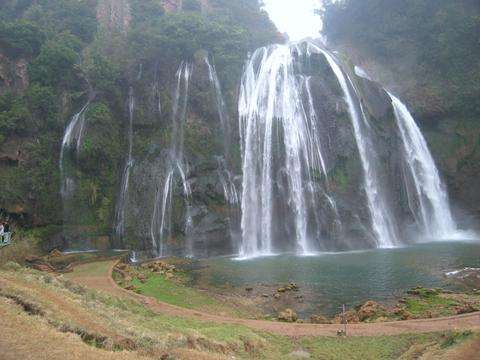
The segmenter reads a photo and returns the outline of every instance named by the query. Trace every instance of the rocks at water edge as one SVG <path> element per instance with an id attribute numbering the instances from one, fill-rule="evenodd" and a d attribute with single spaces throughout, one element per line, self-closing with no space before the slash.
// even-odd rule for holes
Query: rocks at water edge
<path id="1" fill-rule="evenodd" d="M 369 320 L 373 320 L 377 318 L 385 316 L 387 313 L 387 309 L 382 305 L 374 301 L 367 301 L 366 303 L 361 306 L 357 312 L 358 317 L 361 322 L 367 321 Z"/>
<path id="2" fill-rule="evenodd" d="M 277 319 L 280 321 L 292 323 L 297 321 L 298 320 L 298 316 L 296 312 L 291 309 L 285 309 L 285 310 L 280 312 L 278 315 Z"/>

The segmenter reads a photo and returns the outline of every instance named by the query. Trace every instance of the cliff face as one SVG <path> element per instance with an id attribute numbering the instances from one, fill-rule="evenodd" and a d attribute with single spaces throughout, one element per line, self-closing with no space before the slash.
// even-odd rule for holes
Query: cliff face
<path id="1" fill-rule="evenodd" d="M 380 4 L 374 1 L 357 2 L 348 0 L 340 4 L 327 5 L 324 15 L 324 30 L 331 46 L 345 53 L 369 73 L 369 75 L 406 101 L 427 138 L 430 147 L 447 185 L 454 205 L 480 219 L 480 188 L 474 185 L 475 179 L 480 176 L 478 164 L 480 160 L 479 88 L 478 37 L 480 7 L 478 1 L 464 0 L 454 3 L 447 1 L 427 0 L 417 4 L 407 1 L 386 0 Z M 463 217 L 467 221 L 466 213 Z"/>
<path id="2" fill-rule="evenodd" d="M 6 55 L 0 53 L 0 94 L 3 94 L 8 91 L 17 92 L 24 92 L 28 88 L 29 84 L 28 78 L 27 69 L 28 64 L 26 59 L 22 58 L 18 59 L 11 59 Z"/>
<path id="3" fill-rule="evenodd" d="M 97 19 L 99 23 L 107 29 L 112 30 L 118 30 L 122 32 L 126 33 L 129 27 L 131 20 L 131 8 L 129 0 L 99 0 L 97 7 Z"/>

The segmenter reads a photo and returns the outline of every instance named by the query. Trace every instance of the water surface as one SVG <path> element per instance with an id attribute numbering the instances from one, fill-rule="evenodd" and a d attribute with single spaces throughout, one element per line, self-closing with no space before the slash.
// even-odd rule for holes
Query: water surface
<path id="1" fill-rule="evenodd" d="M 369 300 L 392 303 L 405 294 L 408 289 L 418 285 L 429 287 L 457 288 L 458 284 L 453 283 L 446 273 L 466 267 L 480 268 L 480 242 L 436 242 L 395 249 L 380 249 L 358 252 L 320 254 L 316 256 L 302 257 L 290 255 L 283 255 L 239 261 L 231 258 L 220 258 L 205 260 L 209 270 L 202 273 L 203 279 L 216 287 L 228 283 L 234 286 L 242 286 L 260 284 L 284 284 L 292 281 L 314 292 L 314 300 L 308 313 L 320 312 L 331 315 L 337 313 L 340 306 L 345 303 L 349 306 L 354 306 Z"/>

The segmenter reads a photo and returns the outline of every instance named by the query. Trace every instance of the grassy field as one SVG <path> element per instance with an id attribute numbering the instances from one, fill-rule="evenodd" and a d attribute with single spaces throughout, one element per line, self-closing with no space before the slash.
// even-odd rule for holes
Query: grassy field
<path id="1" fill-rule="evenodd" d="M 181 307 L 227 316 L 234 316 L 246 318 L 253 318 L 262 314 L 255 307 L 244 299 L 231 296 L 230 297 L 210 293 L 188 286 L 191 279 L 188 273 L 181 270 L 176 270 L 170 278 L 166 274 L 152 273 L 148 268 L 140 267 L 128 267 L 125 271 L 129 279 L 126 280 L 120 277 L 114 271 L 114 278 L 120 286 L 127 287 L 133 284 L 135 292 L 151 297 L 163 302 Z"/>
<path id="2" fill-rule="evenodd" d="M 25 327 L 42 327 L 42 338 L 35 332 L 29 334 L 27 330 L 21 346 L 16 338 L 2 336 L 0 346 L 7 348 L 22 358 L 30 358 L 21 351 L 38 351 L 42 344 L 56 341 L 56 337 L 69 334 L 68 340 L 62 340 L 65 347 L 72 347 L 72 351 L 90 354 L 93 348 L 102 350 L 101 360 L 113 352 L 120 358 L 139 358 L 143 357 L 157 359 L 166 354 L 172 359 L 223 359 L 230 358 L 261 359 L 297 359 L 307 355 L 314 359 L 393 359 L 397 358 L 416 359 L 418 355 L 435 351 L 436 356 L 478 338 L 473 334 L 443 334 L 407 335 L 391 337 L 315 338 L 294 339 L 253 330 L 244 326 L 218 324 L 156 314 L 137 302 L 89 290 L 74 284 L 65 276 L 56 277 L 9 264 L 6 270 L 0 270 L 0 297 L 3 320 L 0 324 L 1 334 L 15 334 L 15 327 L 22 327 L 21 321 L 27 321 Z M 98 272 L 104 272 L 108 262 L 103 262 L 87 267 L 83 276 L 94 275 Z M 171 283 L 159 284 L 154 276 L 151 283 L 141 284 L 151 286 L 164 286 L 166 291 L 171 292 Z M 169 296 L 172 303 L 189 294 L 182 291 Z M 209 301 L 202 298 L 199 302 L 209 305 Z"/>

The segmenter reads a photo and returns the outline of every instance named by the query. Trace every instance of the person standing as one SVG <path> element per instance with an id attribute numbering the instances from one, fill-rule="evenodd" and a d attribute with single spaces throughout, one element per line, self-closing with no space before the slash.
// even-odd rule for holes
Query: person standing
<path id="1" fill-rule="evenodd" d="M 0 222 L 0 243 L 3 243 L 4 241 L 4 226 L 2 222 Z"/>

